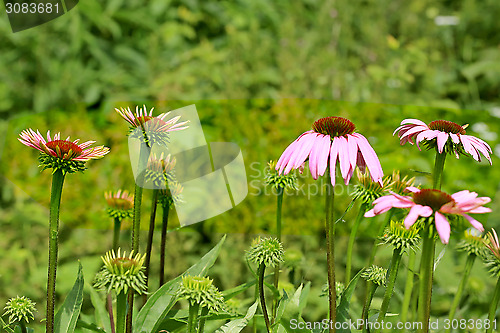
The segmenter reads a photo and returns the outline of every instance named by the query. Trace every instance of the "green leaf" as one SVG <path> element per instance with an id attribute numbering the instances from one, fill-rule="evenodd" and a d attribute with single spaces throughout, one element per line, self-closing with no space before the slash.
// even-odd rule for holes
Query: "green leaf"
<path id="1" fill-rule="evenodd" d="M 134 333 L 145 333 L 156 332 L 170 310 L 177 300 L 176 295 L 182 275 L 181 275 L 165 284 L 152 295 L 150 297 L 137 316 L 134 325 Z M 209 268 L 213 266 L 220 252 L 220 251 L 226 237 L 225 235 L 214 248 L 201 258 L 201 260 L 187 270 L 183 275 L 196 275 L 203 276 L 207 274 Z"/>
<path id="2" fill-rule="evenodd" d="M 105 306 L 105 302 L 100 296 L 98 292 L 91 286 L 87 284 L 90 294 L 91 302 L 95 310 L 95 316 L 96 324 L 101 326 L 104 330 L 106 332 L 110 333 L 111 331 L 110 318 Z"/>
<path id="3" fill-rule="evenodd" d="M 255 285 L 257 281 L 256 280 L 252 280 L 252 281 L 245 283 L 231 289 L 226 290 L 222 292 L 223 296 L 226 301 L 230 299 L 244 291 Z"/>
<path id="4" fill-rule="evenodd" d="M 292 328 L 291 325 L 293 319 L 298 323 L 303 322 L 301 315 L 302 310 L 305 308 L 307 301 L 307 297 L 309 293 L 311 284 L 309 281 L 304 288 L 302 284 L 299 286 L 291 298 L 289 298 L 287 293 L 285 292 L 284 296 L 280 302 L 277 312 L 276 322 L 279 322 L 278 332 L 282 330 L 282 328 L 287 332 L 311 332 L 307 329 Z"/>
<path id="5" fill-rule="evenodd" d="M 336 321 L 342 323 L 346 322 L 350 320 L 349 310 L 350 302 L 352 296 L 356 285 L 360 277 L 363 270 L 360 270 L 352 279 L 342 295 L 340 301 L 339 305 L 337 307 L 337 314 Z M 341 328 L 336 331 L 342 333 L 349 333 L 351 332 L 349 328 Z"/>
<path id="6" fill-rule="evenodd" d="M 248 310 L 244 318 L 234 320 L 220 327 L 216 332 L 217 333 L 238 333 L 246 327 L 255 314 L 257 307 L 259 302 L 257 300 Z"/>
<path id="7" fill-rule="evenodd" d="M 84 281 L 82 267 L 81 263 L 79 263 L 78 275 L 74 285 L 72 289 L 67 296 L 62 306 L 59 310 L 55 316 L 54 328 L 54 332 L 59 333 L 71 333 L 74 331 L 80 312 L 83 301 L 83 293 Z"/>

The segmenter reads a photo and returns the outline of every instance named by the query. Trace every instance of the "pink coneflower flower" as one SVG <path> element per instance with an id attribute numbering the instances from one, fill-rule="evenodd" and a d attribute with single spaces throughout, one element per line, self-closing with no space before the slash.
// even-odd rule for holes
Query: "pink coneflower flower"
<path id="1" fill-rule="evenodd" d="M 313 129 L 304 133 L 288 146 L 281 156 L 277 163 L 276 168 L 281 173 L 287 174 L 293 169 L 300 169 L 302 164 L 308 159 L 310 172 L 314 179 L 324 175 L 329 161 L 331 181 L 332 185 L 335 185 L 336 164 L 338 159 L 342 177 L 347 185 L 352 177 L 355 167 L 358 166 L 363 173 L 368 166 L 373 181 L 378 182 L 382 185 L 383 172 L 377 156 L 375 152 L 365 137 L 358 133 L 354 133 L 355 125 L 347 119 L 340 117 L 328 117 L 317 120 L 312 127 Z"/>
<path id="2" fill-rule="evenodd" d="M 410 208 L 410 212 L 406 217 L 404 221 L 404 226 L 408 229 L 414 224 L 419 217 L 429 217 L 434 214 L 435 226 L 443 244 L 447 244 L 450 236 L 450 225 L 444 214 L 464 216 L 473 227 L 482 232 L 484 231 L 483 225 L 466 213 L 471 213 L 475 214 L 491 212 L 491 208 L 481 207 L 492 200 L 487 197 L 478 197 L 477 193 L 464 190 L 451 195 L 436 189 L 419 189 L 415 187 L 408 187 L 407 190 L 412 192 L 412 196 L 402 196 L 392 192 L 391 195 L 380 197 L 373 202 L 374 208 L 366 213 L 364 217 L 371 217 L 386 212 L 392 208 Z"/>
<path id="3" fill-rule="evenodd" d="M 128 191 L 119 189 L 118 191 L 114 192 L 113 191 L 105 192 L 104 195 L 107 203 L 109 207 L 116 209 L 125 210 L 129 210 L 133 208 L 134 202 L 134 196 L 128 193 Z"/>
<path id="4" fill-rule="evenodd" d="M 436 120 L 429 123 L 428 125 L 421 121 L 416 119 L 404 119 L 398 128 L 394 131 L 393 135 L 398 133 L 401 145 L 407 142 L 411 144 L 417 143 L 417 147 L 420 149 L 419 143 L 424 141 L 437 148 L 439 153 L 448 152 L 453 152 L 458 159 L 460 153 L 465 152 L 469 154 L 477 161 L 481 161 L 480 153 L 484 155 L 491 164 L 490 152 L 492 153 L 491 147 L 487 143 L 480 139 L 470 135 L 466 135 L 465 126 L 461 126 L 453 122 L 444 120 Z"/>
<path id="5" fill-rule="evenodd" d="M 18 140 L 25 145 L 36 149 L 41 152 L 40 162 L 42 167 L 47 168 L 60 169 L 66 172 L 82 171 L 84 168 L 84 163 L 92 159 L 99 159 L 110 152 L 108 147 L 100 146 L 89 148 L 96 141 L 89 141 L 79 144 L 79 139 L 70 142 L 70 136 L 64 140 L 60 140 L 60 133 L 55 134 L 52 139 L 49 130 L 47 133 L 47 141 L 37 129 L 37 133 L 31 129 L 27 129 L 22 132 Z"/>
<path id="6" fill-rule="evenodd" d="M 126 109 L 122 108 L 115 108 L 116 112 L 126 120 L 130 125 L 130 132 L 132 135 L 135 133 L 142 135 L 146 140 L 146 142 L 152 141 L 152 143 L 167 143 L 168 141 L 166 134 L 170 132 L 182 130 L 188 128 L 188 126 L 184 126 L 189 122 L 187 121 L 177 123 L 181 116 L 178 116 L 168 119 L 170 112 L 161 114 L 155 117 L 152 115 L 154 108 L 152 108 L 148 113 L 145 104 L 142 109 L 136 106 L 135 115 L 128 106 Z M 135 131 L 138 127 L 141 131 Z"/>

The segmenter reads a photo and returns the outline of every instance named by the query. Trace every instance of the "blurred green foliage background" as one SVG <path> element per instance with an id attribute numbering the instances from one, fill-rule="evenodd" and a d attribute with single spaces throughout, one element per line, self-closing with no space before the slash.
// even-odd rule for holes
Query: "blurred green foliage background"
<path id="1" fill-rule="evenodd" d="M 386 175 L 396 168 L 429 186 L 434 152 L 419 152 L 415 146 L 400 146 L 391 133 L 404 118 L 417 118 L 427 122 L 441 118 L 469 125 L 468 133 L 485 139 L 495 151 L 492 167 L 463 156 L 458 160 L 451 157 L 446 161 L 445 191 L 454 192 L 466 188 L 493 198 L 492 213 L 478 218 L 488 227 L 499 226 L 500 208 L 499 196 L 500 112 L 500 4 L 497 0 L 465 1 L 319 1 L 315 0 L 270 2 L 262 0 L 216 1 L 162 1 L 85 0 L 67 14 L 44 25 L 12 34 L 6 14 L 0 15 L 0 129 L 4 134 L 0 139 L 0 230 L 0 302 L 18 294 L 34 298 L 38 306 L 37 320 L 43 319 L 46 276 L 46 231 L 51 173 L 38 171 L 36 152 L 16 142 L 19 132 L 29 127 L 91 141 L 111 147 L 111 153 L 102 160 L 88 163 L 89 170 L 82 174 L 68 176 L 63 193 L 60 262 L 58 292 L 61 297 L 71 288 L 77 268 L 77 258 L 83 261 L 87 283 L 100 266 L 100 256 L 111 246 L 110 219 L 105 215 L 103 191 L 120 188 L 133 189 L 126 136 L 127 125 L 113 110 L 114 106 L 138 103 L 155 106 L 158 113 L 195 103 L 208 141 L 229 141 L 237 143 L 243 151 L 249 184 L 249 197 L 235 209 L 195 226 L 170 233 L 169 274 L 173 278 L 191 264 L 225 233 L 230 233 L 226 248 L 212 274 L 221 288 L 229 288 L 245 281 L 250 276 L 242 258 L 254 235 L 274 232 L 275 197 L 263 183 L 265 163 L 278 158 L 287 145 L 321 116 L 338 115 L 350 118 L 376 149 Z M 317 298 L 326 279 L 323 228 L 323 200 L 320 185 L 304 172 L 298 193 L 288 193 L 284 200 L 285 248 L 303 252 L 299 280 L 313 281 L 312 297 L 305 315 L 310 321 L 326 317 L 326 300 Z M 453 240 L 437 269 L 433 316 L 445 315 L 457 286 L 465 258 L 453 250 Z M 478 262 L 469 287 L 467 317 L 485 314 L 493 282 Z M 361 227 L 354 265 L 361 269 L 380 219 L 366 220 Z M 344 264 L 342 255 L 355 212 L 350 211 L 338 229 L 338 276 L 342 281 Z M 337 186 L 337 217 L 349 205 L 351 187 Z M 388 249 L 377 258 L 378 264 L 387 266 L 390 255 Z M 149 214 L 150 193 L 146 191 L 143 222 Z M 127 247 L 128 234 L 124 234 L 122 246 Z M 362 293 L 356 294 L 358 307 Z M 397 301 L 390 307 L 397 312 Z"/>

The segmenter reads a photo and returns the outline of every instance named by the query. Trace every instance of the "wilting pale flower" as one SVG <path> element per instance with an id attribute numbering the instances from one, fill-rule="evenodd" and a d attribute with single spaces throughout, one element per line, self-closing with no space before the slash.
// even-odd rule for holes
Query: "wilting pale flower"
<path id="1" fill-rule="evenodd" d="M 481 207 L 492 200 L 487 197 L 478 197 L 477 193 L 466 190 L 455 193 L 450 196 L 446 193 L 435 189 L 420 189 L 413 187 L 408 187 L 407 190 L 412 192 L 412 196 L 402 196 L 392 192 L 391 195 L 381 197 L 373 202 L 374 208 L 366 213 L 364 217 L 371 217 L 386 212 L 392 208 L 410 208 L 410 212 L 406 217 L 404 221 L 404 226 L 408 229 L 416 222 L 419 217 L 429 217 L 434 214 L 434 220 L 437 231 L 443 243 L 447 245 L 450 235 L 450 225 L 446 218 L 443 214 L 463 216 L 473 227 L 482 232 L 484 231 L 483 225 L 466 213 L 474 213 L 474 214 L 491 212 L 491 208 Z"/>
<path id="2" fill-rule="evenodd" d="M 354 172 L 356 165 L 364 172 L 367 166 L 374 182 L 378 182 L 382 185 L 383 172 L 378 157 L 366 138 L 362 135 L 358 133 L 354 133 L 355 125 L 347 119 L 340 117 L 326 117 L 318 120 L 313 124 L 312 129 L 304 133 L 288 146 L 279 159 L 275 169 L 282 173 L 287 174 L 293 169 L 298 169 L 308 158 L 310 172 L 314 179 L 325 174 L 328 164 L 330 168 L 331 185 L 335 185 L 335 176 L 337 159 L 339 162 L 342 177 L 347 185 Z"/>
<path id="3" fill-rule="evenodd" d="M 132 217 L 133 213 L 134 200 L 134 196 L 129 194 L 128 191 L 119 189 L 119 190 L 115 192 L 109 191 L 104 194 L 108 207 L 107 211 L 111 218 L 117 218 L 121 221 L 123 219 L 128 217 Z"/>
<path id="4" fill-rule="evenodd" d="M 130 134 L 138 139 L 143 139 L 149 144 L 157 143 L 165 145 L 164 144 L 168 143 L 168 133 L 185 129 L 189 126 L 184 126 L 189 122 L 186 121 L 178 123 L 181 116 L 177 116 L 169 119 L 170 112 L 161 114 L 155 117 L 152 115 L 154 108 L 152 108 L 149 112 L 144 104 L 143 108 L 136 107 L 135 114 L 131 111 L 129 107 L 125 108 L 115 108 L 116 112 L 126 120 L 130 125 Z M 136 128 L 140 128 L 142 131 L 135 131 Z"/>
<path id="5" fill-rule="evenodd" d="M 110 152 L 108 147 L 100 146 L 89 148 L 96 141 L 89 141 L 79 144 L 79 139 L 70 142 L 70 136 L 63 140 L 60 139 L 60 132 L 51 137 L 49 130 L 47 133 L 47 140 L 41 135 L 39 131 L 35 132 L 31 128 L 21 132 L 19 141 L 25 145 L 36 149 L 41 152 L 39 159 L 40 165 L 43 169 L 52 168 L 54 172 L 59 169 L 66 173 L 68 173 L 85 170 L 85 162 L 94 159 L 99 159 Z"/>
<path id="6" fill-rule="evenodd" d="M 491 164 L 490 154 L 492 153 L 491 147 L 484 141 L 471 135 L 466 135 L 465 126 L 461 126 L 453 122 L 444 120 L 436 120 L 429 123 L 428 125 L 421 121 L 416 119 L 404 119 L 398 128 L 394 131 L 393 135 L 398 133 L 401 145 L 407 142 L 411 144 L 417 143 L 417 147 L 420 149 L 419 143 L 423 141 L 431 147 L 437 147 L 439 153 L 454 153 L 458 159 L 460 153 L 468 153 L 477 161 L 481 161 L 480 153 L 486 157 Z"/>

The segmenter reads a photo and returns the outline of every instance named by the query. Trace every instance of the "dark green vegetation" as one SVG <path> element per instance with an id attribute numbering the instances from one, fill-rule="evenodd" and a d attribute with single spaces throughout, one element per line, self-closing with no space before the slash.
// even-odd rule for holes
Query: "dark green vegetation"
<path id="1" fill-rule="evenodd" d="M 60 260 L 57 289 L 60 305 L 74 283 L 80 258 L 84 268 L 85 281 L 89 284 L 100 265 L 100 257 L 111 247 L 112 221 L 105 215 L 104 191 L 121 187 L 132 190 L 133 183 L 127 147 L 125 122 L 112 110 L 116 104 L 134 106 L 135 101 L 158 107 L 158 113 L 196 102 L 207 140 L 236 142 L 243 150 L 249 183 L 249 197 L 234 210 L 188 229 L 169 233 L 169 274 L 171 279 L 190 267 L 221 238 L 221 233 L 230 233 L 210 274 L 222 291 L 249 280 L 250 275 L 242 258 L 255 234 L 274 232 L 275 197 L 263 186 L 263 170 L 268 160 L 277 159 L 286 146 L 321 116 L 336 115 L 350 118 L 375 147 L 386 175 L 397 169 L 417 177 L 417 182 L 430 186 L 432 179 L 424 173 L 432 171 L 434 152 L 419 152 L 415 146 L 400 147 L 392 132 L 403 118 L 417 118 L 427 122 L 441 118 L 469 125 L 468 133 L 483 138 L 495 149 L 499 145 L 500 37 L 500 4 L 496 0 L 452 2 L 418 1 L 403 2 L 385 1 L 308 1 L 273 4 L 268 1 L 244 0 L 235 2 L 181 1 L 130 2 L 114 0 L 103 3 L 91 0 L 82 2 L 67 15 L 42 26 L 12 35 L 5 16 L 0 20 L 0 128 L 4 134 L 0 139 L 0 230 L 0 303 L 18 294 L 30 297 L 37 302 L 36 322 L 43 318 L 46 277 L 47 224 L 50 172 L 39 173 L 36 153 L 15 140 L 20 131 L 30 126 L 44 133 L 48 130 L 110 146 L 112 152 L 101 161 L 88 163 L 89 169 L 83 175 L 68 175 L 63 193 Z M 295 280 L 313 281 L 310 298 L 303 317 L 311 321 L 326 317 L 327 298 L 316 298 L 327 278 L 324 254 L 323 209 L 324 202 L 317 183 L 306 172 L 300 178 L 300 191 L 284 197 L 284 250 L 297 249 L 304 253 Z M 493 167 L 462 156 L 458 161 L 449 156 L 445 166 L 444 191 L 467 189 L 495 198 L 500 181 L 499 158 L 493 157 Z M 446 318 L 465 263 L 465 255 L 455 252 L 456 232 L 436 270 L 432 315 Z M 466 304 L 457 315 L 470 319 L 486 315 L 493 283 L 478 260 L 465 293 Z M 354 273 L 365 265 L 374 234 L 384 217 L 363 221 L 355 248 Z M 337 228 L 338 277 L 342 281 L 344 269 L 343 255 L 355 214 L 351 212 Z M 499 227 L 499 199 L 489 205 L 494 212 L 477 218 L 488 227 Z M 389 312 L 398 312 L 405 274 L 401 271 Z M 350 202 L 344 187 L 338 184 L 337 217 Z M 351 307 L 356 318 L 361 313 L 363 290 L 356 289 Z M 441 26 L 434 24 L 438 15 L 459 17 L 459 25 Z M 91 316 L 89 289 L 85 289 L 82 318 Z M 391 254 L 388 248 L 377 257 L 377 264 L 387 267 Z M 151 193 L 145 191 L 143 221 L 147 221 Z M 252 302 L 241 298 L 240 309 L 244 314 Z M 373 305 L 378 309 L 384 291 L 378 290 Z M 122 246 L 127 248 L 129 235 L 122 236 Z"/>

